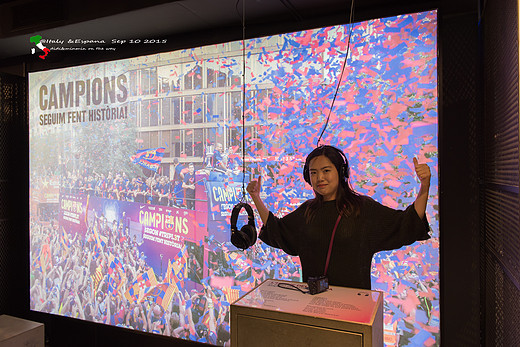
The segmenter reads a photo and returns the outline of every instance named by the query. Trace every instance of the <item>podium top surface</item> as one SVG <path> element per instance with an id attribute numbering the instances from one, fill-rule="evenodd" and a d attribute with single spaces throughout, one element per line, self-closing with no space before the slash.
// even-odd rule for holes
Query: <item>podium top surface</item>
<path id="1" fill-rule="evenodd" d="M 382 305 L 382 293 L 377 291 L 332 286 L 326 291 L 315 295 L 305 294 L 297 290 L 286 289 L 287 284 L 294 285 L 305 291 L 309 290 L 306 283 L 268 279 L 236 301 L 232 306 L 248 307 L 308 316 L 345 321 L 361 324 L 372 324 L 379 305 Z M 278 285 L 282 284 L 283 288 Z"/>
<path id="2" fill-rule="evenodd" d="M 25 332 L 36 328 L 43 327 L 43 323 L 35 322 L 7 315 L 0 315 L 0 341 L 4 341 L 9 339 L 15 336 Z"/>

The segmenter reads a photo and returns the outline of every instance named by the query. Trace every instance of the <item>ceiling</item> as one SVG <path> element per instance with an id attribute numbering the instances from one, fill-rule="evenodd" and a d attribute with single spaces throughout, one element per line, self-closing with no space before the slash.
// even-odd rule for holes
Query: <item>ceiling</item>
<path id="1" fill-rule="evenodd" d="M 26 0 L 0 0 L 0 64 L 31 58 L 31 48 L 36 47 L 30 40 L 30 36 L 39 35 L 45 39 L 64 40 L 62 44 L 45 43 L 46 47 L 60 46 L 71 47 L 84 45 L 69 40 L 88 40 L 105 41 L 90 46 L 116 47 L 119 57 L 123 57 L 152 52 L 164 51 L 238 39 L 242 38 L 242 13 L 245 8 L 245 29 L 247 38 L 347 22 L 351 2 L 343 0 L 161 0 L 146 1 L 114 0 L 75 1 L 71 0 L 46 1 Z M 387 16 L 439 7 L 439 1 L 415 0 L 354 0 L 354 21 L 381 16 Z M 458 11 L 457 3 L 461 3 L 462 8 L 473 0 L 459 1 L 450 1 L 450 11 Z M 156 40 L 160 39 L 161 43 L 143 44 L 145 39 Z M 105 59 L 106 52 L 95 52 L 101 59 Z M 113 39 L 126 40 L 125 44 L 113 43 Z M 129 44 L 130 39 L 141 40 L 139 44 Z"/>

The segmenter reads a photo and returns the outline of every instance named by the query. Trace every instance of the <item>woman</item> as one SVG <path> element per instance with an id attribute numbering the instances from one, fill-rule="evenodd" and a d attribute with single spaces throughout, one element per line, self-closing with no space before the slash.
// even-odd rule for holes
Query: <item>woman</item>
<path id="1" fill-rule="evenodd" d="M 370 273 L 372 257 L 376 252 L 399 248 L 419 240 L 429 239 L 429 227 L 425 213 L 431 174 L 427 164 L 419 164 L 414 157 L 415 170 L 421 182 L 421 187 L 415 202 L 404 211 L 399 211 L 383 206 L 369 197 L 360 195 L 352 190 L 348 181 L 349 175 L 348 162 L 343 152 L 333 146 L 320 146 L 312 151 L 307 157 L 304 170 L 304 179 L 311 184 L 316 197 L 305 202 L 294 211 L 282 218 L 275 217 L 267 208 L 260 197 L 261 185 L 261 177 L 249 183 L 247 189 L 264 224 L 258 237 L 271 246 L 283 249 L 287 254 L 300 256 L 303 273 L 303 280 L 307 281 L 309 277 L 317 277 L 326 274 L 329 284 L 333 285 L 367 289 L 371 288 Z M 336 223 L 337 228 L 331 246 L 331 239 Z M 330 247 L 330 262 L 325 266 Z"/>

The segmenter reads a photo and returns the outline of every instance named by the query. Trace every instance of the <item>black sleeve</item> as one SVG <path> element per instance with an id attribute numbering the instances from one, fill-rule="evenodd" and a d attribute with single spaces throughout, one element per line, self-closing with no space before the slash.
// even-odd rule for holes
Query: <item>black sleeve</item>
<path id="1" fill-rule="evenodd" d="M 294 256 L 299 255 L 299 231 L 305 227 L 304 210 L 302 206 L 282 218 L 275 217 L 270 211 L 267 222 L 262 227 L 260 231 L 259 238 L 264 242 L 270 246 L 281 249 L 288 254 Z"/>
<path id="2" fill-rule="evenodd" d="M 374 253 L 379 251 L 397 249 L 405 245 L 408 245 L 418 241 L 426 240 L 430 238 L 429 233 L 430 229 L 426 214 L 423 219 L 419 218 L 413 204 L 407 207 L 406 210 L 397 210 L 384 206 L 368 197 L 364 202 L 362 212 L 367 221 L 368 227 L 368 237 L 370 248 Z"/>

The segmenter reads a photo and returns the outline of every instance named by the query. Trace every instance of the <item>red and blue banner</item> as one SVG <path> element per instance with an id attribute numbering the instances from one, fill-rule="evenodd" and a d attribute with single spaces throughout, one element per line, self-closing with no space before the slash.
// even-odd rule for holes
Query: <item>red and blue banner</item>
<path id="1" fill-rule="evenodd" d="M 156 273 L 163 273 L 167 270 L 169 258 L 173 260 L 184 247 L 184 241 L 199 242 L 207 235 L 207 230 L 200 227 L 197 221 L 197 211 L 189 210 L 174 207 L 160 206 L 134 202 L 113 200 L 93 196 L 88 198 L 84 197 L 74 200 L 72 196 L 67 196 L 66 200 L 74 201 L 82 206 L 82 213 L 73 220 L 80 220 L 78 224 L 70 222 L 66 225 L 68 231 L 84 235 L 89 232 L 85 237 L 91 241 L 95 250 L 105 247 L 108 234 L 117 231 L 121 238 L 128 238 L 138 244 L 138 248 L 149 266 L 153 267 Z M 74 205 L 78 211 L 79 206 Z M 63 214 L 67 211 L 63 211 L 59 214 Z M 88 221 L 86 226 L 84 220 Z"/>
<path id="2" fill-rule="evenodd" d="M 155 172 L 157 172 L 159 168 L 163 158 L 165 149 L 163 146 L 158 148 L 147 149 L 141 150 L 137 150 L 136 154 L 130 157 L 133 163 L 135 163 Z"/>
<path id="3" fill-rule="evenodd" d="M 61 194 L 59 200 L 59 223 L 65 234 L 70 233 L 74 234 L 78 233 L 84 237 L 87 228 L 86 225 L 86 213 L 88 202 L 87 196 L 78 196 L 70 194 Z"/>

